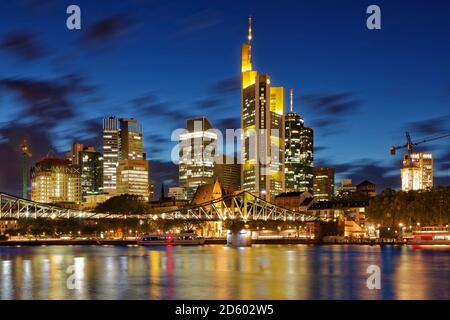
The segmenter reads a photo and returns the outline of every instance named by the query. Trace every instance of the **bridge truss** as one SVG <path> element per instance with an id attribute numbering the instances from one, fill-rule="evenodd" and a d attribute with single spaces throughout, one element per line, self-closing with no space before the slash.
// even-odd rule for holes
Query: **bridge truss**
<path id="1" fill-rule="evenodd" d="M 84 219 L 102 219 L 106 218 L 115 219 L 120 219 L 135 218 L 142 219 L 193 220 L 216 221 L 235 220 L 246 221 L 279 221 L 302 222 L 319 221 L 320 217 L 304 212 L 297 212 L 286 209 L 266 201 L 247 192 L 242 192 L 238 194 L 225 197 L 196 205 L 186 207 L 175 210 L 145 213 L 141 214 L 115 214 L 90 212 L 63 208 L 47 204 L 43 204 L 20 198 L 6 194 L 0 192 L 0 219 L 23 219 L 38 218 L 61 219 L 77 218 Z"/>

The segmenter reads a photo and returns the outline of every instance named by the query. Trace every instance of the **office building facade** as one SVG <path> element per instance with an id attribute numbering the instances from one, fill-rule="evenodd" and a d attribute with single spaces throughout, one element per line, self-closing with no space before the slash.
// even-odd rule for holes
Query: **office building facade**
<path id="1" fill-rule="evenodd" d="M 144 200 L 148 201 L 149 199 L 148 169 L 148 161 L 144 160 L 136 160 L 127 159 L 119 161 L 119 165 L 117 169 L 117 195 L 128 194 L 141 196 Z"/>
<path id="2" fill-rule="evenodd" d="M 401 177 L 402 191 L 412 191 L 425 190 L 433 187 L 433 158 L 432 153 L 426 152 L 419 153 L 412 153 L 409 155 L 405 155 L 403 161 L 403 168 L 399 171 L 401 171 Z"/>
<path id="3" fill-rule="evenodd" d="M 137 120 L 130 118 L 123 118 L 109 117 L 104 119 L 103 132 L 103 158 L 104 163 L 103 184 L 103 190 L 111 195 L 130 194 L 136 194 L 148 199 L 150 191 L 148 177 L 148 162 L 143 151 L 143 141 L 142 126 Z"/>
<path id="4" fill-rule="evenodd" d="M 116 194 L 116 183 L 117 169 L 120 158 L 121 139 L 120 138 L 120 125 L 119 118 L 113 117 L 108 117 L 103 120 L 103 187 L 103 191 L 112 194 Z"/>
<path id="5" fill-rule="evenodd" d="M 180 134 L 179 141 L 179 187 L 186 189 L 186 199 L 191 200 L 197 189 L 200 185 L 211 183 L 214 175 L 214 162 L 216 154 L 217 140 L 217 134 L 206 117 L 199 117 L 201 118 L 188 119 L 186 125 L 186 129 L 184 133 Z"/>
<path id="6" fill-rule="evenodd" d="M 272 86 L 270 76 L 266 74 L 258 74 L 252 67 L 251 51 L 253 34 L 252 30 L 251 19 L 249 17 L 248 42 L 242 45 L 241 50 L 241 126 L 242 130 L 241 145 L 242 166 L 241 171 L 241 183 L 242 189 L 248 191 L 269 201 L 276 195 L 284 191 L 285 187 L 284 176 L 284 88 Z"/>
<path id="7" fill-rule="evenodd" d="M 286 192 L 302 192 L 306 191 L 312 193 L 313 189 L 313 129 L 305 127 L 303 118 L 297 113 L 293 111 L 293 91 L 291 88 L 290 95 L 290 112 L 286 114 L 285 119 L 285 184 Z"/>
<path id="8" fill-rule="evenodd" d="M 34 164 L 36 165 L 31 169 L 31 200 L 42 203 L 59 203 L 68 202 L 77 204 L 81 204 L 81 171 L 79 166 L 71 164 L 69 160 L 54 158 L 46 158 Z"/>
<path id="9" fill-rule="evenodd" d="M 99 194 L 103 192 L 103 155 L 101 152 L 97 152 L 93 147 L 87 147 L 80 151 L 78 156 L 79 160 L 78 159 L 81 172 L 81 186 L 83 198 L 88 195 Z"/>
<path id="10" fill-rule="evenodd" d="M 313 180 L 313 196 L 316 201 L 331 201 L 334 196 L 335 176 L 335 172 L 333 168 L 321 167 L 314 167 L 313 172 L 314 177 Z"/>
<path id="11" fill-rule="evenodd" d="M 133 119 L 126 118 L 122 118 L 119 120 L 120 124 L 120 160 L 128 159 L 131 160 L 144 160 L 143 145 L 143 141 L 142 126 L 137 120 Z"/>

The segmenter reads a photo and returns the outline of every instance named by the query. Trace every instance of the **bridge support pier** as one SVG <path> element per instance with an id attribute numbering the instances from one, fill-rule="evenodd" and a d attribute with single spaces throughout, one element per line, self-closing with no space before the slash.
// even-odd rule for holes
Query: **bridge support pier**
<path id="1" fill-rule="evenodd" d="M 251 232 L 250 230 L 245 229 L 241 229 L 239 230 L 228 230 L 227 235 L 227 244 L 228 246 L 237 247 L 247 247 L 252 245 Z"/>

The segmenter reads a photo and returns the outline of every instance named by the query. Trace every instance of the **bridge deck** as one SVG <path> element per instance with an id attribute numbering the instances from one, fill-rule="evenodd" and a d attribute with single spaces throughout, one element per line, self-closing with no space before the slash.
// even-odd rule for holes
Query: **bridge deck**
<path id="1" fill-rule="evenodd" d="M 121 214 L 101 213 L 78 210 L 68 209 L 48 204 L 44 204 L 17 197 L 4 193 L 0 193 L 0 219 L 22 219 L 37 218 L 60 219 L 76 218 L 85 219 L 100 219 L 104 218 L 119 219 L 133 218 L 144 219 L 188 219 L 214 221 L 224 221 L 228 219 L 234 220 L 251 221 L 319 221 L 319 217 L 303 212 L 296 212 L 283 208 L 259 198 L 248 192 L 242 192 L 236 195 L 228 196 L 194 206 L 190 206 L 176 210 L 154 213 L 152 212 L 140 214 Z"/>

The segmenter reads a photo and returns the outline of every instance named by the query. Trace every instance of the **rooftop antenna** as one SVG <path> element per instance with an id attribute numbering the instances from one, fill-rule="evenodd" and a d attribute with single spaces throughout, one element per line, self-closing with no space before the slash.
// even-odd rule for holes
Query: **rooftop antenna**
<path id="1" fill-rule="evenodd" d="M 248 43 L 250 46 L 252 39 L 252 18 L 253 17 L 249 16 L 248 21 Z"/>
<path id="2" fill-rule="evenodd" d="M 293 110 L 293 90 L 291 87 L 290 92 L 290 111 L 292 114 Z"/>

